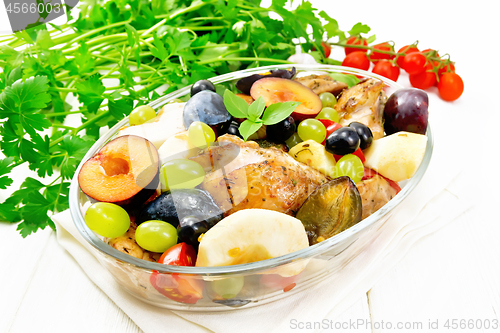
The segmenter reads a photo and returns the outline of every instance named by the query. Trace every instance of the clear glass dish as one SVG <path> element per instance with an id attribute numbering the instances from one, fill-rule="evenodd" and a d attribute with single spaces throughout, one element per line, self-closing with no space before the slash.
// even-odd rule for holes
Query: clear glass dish
<path id="1" fill-rule="evenodd" d="M 123 119 L 98 140 L 87 153 L 80 164 L 71 183 L 69 198 L 70 211 L 76 227 L 82 236 L 92 247 L 93 253 L 105 269 L 109 271 L 122 288 L 137 298 L 152 305 L 171 309 L 195 311 L 222 311 L 259 305 L 274 301 L 308 288 L 328 276 L 340 272 L 344 263 L 352 260 L 358 253 L 363 244 L 370 241 L 370 231 L 378 229 L 391 215 L 395 208 L 401 204 L 423 177 L 431 158 L 433 143 L 430 127 L 427 128 L 427 148 L 422 162 L 416 173 L 410 180 L 400 183 L 402 190 L 389 202 L 376 212 L 352 227 L 326 240 L 302 250 L 279 257 L 246 264 L 217 267 L 194 267 L 170 266 L 147 261 L 130 256 L 111 247 L 87 227 L 84 220 L 84 213 L 89 204 L 89 199 L 80 189 L 77 176 L 84 161 L 90 158 L 107 142 L 116 136 L 118 129 L 128 124 L 128 119 Z M 298 73 L 305 72 L 347 73 L 363 78 L 375 78 L 384 82 L 387 96 L 402 88 L 399 84 L 373 73 L 339 66 L 321 65 L 297 65 L 269 66 L 234 72 L 209 79 L 215 84 L 231 81 L 235 82 L 239 79 L 257 73 L 263 73 L 272 69 L 296 67 Z M 189 94 L 190 87 L 186 87 L 157 99 L 149 105 L 157 110 L 173 99 L 180 98 Z M 227 290 L 231 290 L 233 285 L 243 285 L 238 294 L 221 296 L 214 291 L 214 283 L 219 291 L 221 286 L 227 286 Z M 305 267 L 299 275 L 288 277 L 281 276 L 280 272 L 296 266 Z M 152 278 L 169 290 L 163 294 L 157 291 L 150 282 Z"/>

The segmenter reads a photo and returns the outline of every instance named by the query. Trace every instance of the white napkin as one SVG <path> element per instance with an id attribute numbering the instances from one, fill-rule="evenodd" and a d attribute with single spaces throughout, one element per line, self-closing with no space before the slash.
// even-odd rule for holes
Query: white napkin
<path id="1" fill-rule="evenodd" d="M 419 184 L 387 221 L 370 235 L 368 240 L 355 244 L 365 244 L 350 250 L 359 252 L 353 261 L 347 262 L 341 272 L 333 274 L 327 279 L 311 288 L 292 295 L 282 300 L 247 309 L 243 308 L 222 312 L 206 313 L 174 311 L 154 307 L 138 300 L 123 291 L 110 275 L 88 250 L 88 246 L 75 228 L 68 210 L 52 217 L 56 225 L 58 242 L 73 256 L 93 282 L 108 296 L 146 333 L 167 332 L 215 332 L 219 333 L 240 332 L 280 332 L 293 331 L 292 320 L 299 322 L 306 322 L 320 321 L 326 318 L 333 320 L 355 303 L 364 294 L 388 271 L 400 261 L 415 242 L 452 221 L 469 207 L 470 200 L 457 192 L 458 163 L 452 163 L 452 156 L 445 143 L 447 140 L 442 136 L 443 140 L 435 140 L 434 153 L 427 172 Z"/>

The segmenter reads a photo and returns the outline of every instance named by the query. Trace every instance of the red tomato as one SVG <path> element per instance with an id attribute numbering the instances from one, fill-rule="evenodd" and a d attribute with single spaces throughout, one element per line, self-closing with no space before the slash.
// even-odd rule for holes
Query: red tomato
<path id="1" fill-rule="evenodd" d="M 393 46 L 387 42 L 385 42 L 373 46 L 374 50 L 371 52 L 370 56 L 370 60 L 375 64 L 379 61 L 385 59 L 385 60 L 392 59 L 396 56 L 394 55 L 388 54 L 375 51 L 376 50 L 386 51 L 390 51 L 393 52 L 394 50 Z"/>
<path id="2" fill-rule="evenodd" d="M 403 53 L 404 55 L 400 56 L 397 57 L 396 61 L 399 67 L 403 68 L 403 62 L 404 56 L 405 55 L 409 53 L 415 52 L 419 52 L 419 49 L 413 44 L 411 45 L 409 45 L 405 46 L 398 50 L 398 53 Z"/>
<path id="3" fill-rule="evenodd" d="M 390 61 L 386 60 L 382 60 L 377 62 L 372 70 L 372 72 L 383 76 L 391 80 L 396 81 L 398 80 L 400 73 L 400 69 L 398 66 L 394 66 Z"/>
<path id="4" fill-rule="evenodd" d="M 402 68 L 409 74 L 415 74 L 423 72 L 425 70 L 425 66 L 427 62 L 426 58 L 422 53 L 418 52 L 413 52 L 406 55 L 405 55 Z"/>
<path id="5" fill-rule="evenodd" d="M 445 73 L 439 77 L 438 88 L 439 93 L 442 99 L 448 101 L 452 101 L 458 99 L 462 94 L 464 90 L 464 84 L 462 78 L 457 74 L 453 72 Z"/>
<path id="6" fill-rule="evenodd" d="M 377 173 L 377 172 L 371 169 L 365 167 L 364 170 L 364 174 L 362 180 L 370 179 L 371 178 L 378 174 L 380 176 L 384 178 L 390 185 L 392 187 L 396 190 L 396 194 L 400 192 L 401 190 L 400 186 L 394 181 Z"/>
<path id="7" fill-rule="evenodd" d="M 166 297 L 178 302 L 190 304 L 195 304 L 198 300 L 202 298 L 203 285 L 202 281 L 186 275 L 175 273 L 170 274 L 153 271 L 150 277 L 150 282 L 155 289 Z M 193 247 L 185 243 L 178 243 L 164 252 L 158 261 L 158 263 L 169 265 L 184 266 L 194 266 L 196 259 L 196 253 Z"/>
<path id="8" fill-rule="evenodd" d="M 331 53 L 331 46 L 325 42 L 323 41 L 322 40 L 321 45 L 323 49 L 325 58 L 329 58 L 329 57 Z"/>
<path id="9" fill-rule="evenodd" d="M 343 61 L 341 66 L 344 66 L 356 68 L 364 70 L 368 70 L 370 66 L 370 62 L 365 52 L 360 51 L 356 51 L 356 52 L 349 53 Z"/>
<path id="10" fill-rule="evenodd" d="M 363 44 L 363 46 L 368 46 L 368 43 L 365 38 L 358 36 L 351 36 L 351 37 L 347 39 L 346 44 L 351 45 L 359 45 Z M 360 51 L 366 53 L 367 53 L 368 49 L 345 47 L 345 52 L 346 56 L 353 52 Z"/>
<path id="11" fill-rule="evenodd" d="M 328 136 L 336 130 L 342 127 L 341 125 L 329 119 L 317 119 L 325 126 L 327 133 L 325 139 L 322 143 L 324 145 Z"/>
<path id="12" fill-rule="evenodd" d="M 453 62 L 450 62 L 446 63 L 446 62 L 442 64 L 441 65 L 438 72 L 438 76 L 440 76 L 445 73 L 448 72 L 455 72 L 455 67 Z"/>
<path id="13" fill-rule="evenodd" d="M 355 155 L 360 158 L 361 162 L 364 163 L 366 159 L 361 149 L 358 147 L 356 151 L 353 153 L 351 154 Z M 333 155 L 336 161 L 337 161 L 344 156 L 342 155 L 337 155 L 335 154 Z"/>
<path id="14" fill-rule="evenodd" d="M 283 289 L 284 293 L 294 288 L 299 275 L 296 275 L 288 277 L 283 277 L 278 274 L 265 274 L 261 276 L 260 282 L 267 287 L 276 290 Z"/>
<path id="15" fill-rule="evenodd" d="M 428 63 L 425 67 L 425 69 L 423 72 L 415 74 L 410 74 L 409 77 L 410 82 L 413 87 L 418 88 L 424 90 L 429 88 L 435 85 L 436 81 L 437 81 L 436 74 L 434 71 L 434 67 L 432 63 Z M 438 64 L 435 65 L 438 66 Z"/>
<path id="16" fill-rule="evenodd" d="M 431 49 L 426 49 L 420 52 L 429 57 L 435 57 L 440 58 L 440 57 L 439 53 L 435 50 Z"/>

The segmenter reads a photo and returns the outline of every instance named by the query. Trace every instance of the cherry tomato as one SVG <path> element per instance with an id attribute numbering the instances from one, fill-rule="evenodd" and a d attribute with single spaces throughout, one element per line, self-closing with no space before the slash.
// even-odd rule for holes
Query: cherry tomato
<path id="1" fill-rule="evenodd" d="M 438 72 L 438 76 L 440 76 L 445 73 L 448 72 L 455 72 L 455 67 L 453 62 L 447 62 L 449 63 L 444 62 L 446 63 L 441 64 L 439 69 Z"/>
<path id="2" fill-rule="evenodd" d="M 365 52 L 361 51 L 357 51 L 355 52 L 349 53 L 343 61 L 341 66 L 344 66 L 356 68 L 364 70 L 368 70 L 370 66 L 370 62 Z"/>
<path id="3" fill-rule="evenodd" d="M 413 45 L 407 45 L 403 47 L 398 50 L 398 53 L 402 53 L 405 55 L 399 56 L 397 57 L 396 61 L 399 67 L 403 68 L 404 64 L 403 63 L 404 56 L 409 53 L 415 52 L 419 52 L 419 49 L 415 46 L 417 45 L 411 44 Z"/>
<path id="4" fill-rule="evenodd" d="M 439 77 L 438 88 L 439 93 L 442 99 L 448 101 L 452 101 L 458 99 L 462 94 L 464 90 L 464 84 L 462 78 L 457 74 L 453 72 L 449 72 L 443 74 Z"/>
<path id="5" fill-rule="evenodd" d="M 394 181 L 377 173 L 377 172 L 371 169 L 365 167 L 364 170 L 364 174 L 362 180 L 370 179 L 371 178 L 378 174 L 378 175 L 382 177 L 388 182 L 390 186 L 396 190 L 396 194 L 400 192 L 401 190 L 400 186 Z"/>
<path id="6" fill-rule="evenodd" d="M 427 60 L 425 56 L 420 52 L 413 52 L 405 55 L 402 68 L 409 74 L 415 74 L 423 72 L 425 70 L 425 66 L 427 62 Z"/>
<path id="7" fill-rule="evenodd" d="M 410 74 L 409 77 L 410 82 L 413 87 L 418 88 L 424 90 L 429 88 L 435 85 L 436 81 L 437 81 L 436 74 L 433 70 L 435 66 L 431 63 L 429 63 L 425 66 L 425 70 L 423 72 L 415 74 Z M 435 65 L 438 66 L 438 64 Z"/>
<path id="8" fill-rule="evenodd" d="M 265 274 L 260 278 L 260 282 L 267 287 L 276 290 L 283 289 L 284 292 L 290 291 L 292 289 L 296 286 L 296 282 L 299 276 L 300 275 L 296 275 L 288 277 L 283 277 L 278 274 Z"/>
<path id="9" fill-rule="evenodd" d="M 368 43 L 365 38 L 358 36 L 351 36 L 351 37 L 347 39 L 346 44 L 351 45 L 359 45 L 368 46 Z M 360 51 L 366 53 L 367 53 L 368 49 L 355 48 L 345 47 L 345 52 L 346 56 L 353 52 Z"/>
<path id="10" fill-rule="evenodd" d="M 372 72 L 378 74 L 387 78 L 394 81 L 397 81 L 399 77 L 400 73 L 400 69 L 398 66 L 394 66 L 390 61 L 386 60 L 382 60 L 377 62 L 372 70 Z"/>
<path id="11" fill-rule="evenodd" d="M 202 298 L 203 285 L 202 281 L 186 275 L 175 273 L 170 274 L 154 271 L 150 277 L 150 283 L 158 292 L 171 299 L 178 302 L 190 304 L 195 304 L 198 300 Z M 196 253 L 193 247 L 185 243 L 178 243 L 164 252 L 158 261 L 158 263 L 169 265 L 184 266 L 194 266 L 196 259 Z"/>
<path id="12" fill-rule="evenodd" d="M 385 42 L 373 46 L 374 50 L 371 52 L 370 56 L 370 60 L 375 64 L 379 61 L 385 59 L 385 60 L 392 59 L 396 56 L 394 55 L 388 54 L 375 51 L 375 50 L 388 51 L 392 51 L 393 53 L 394 49 L 393 46 L 387 42 Z"/>
<path id="13" fill-rule="evenodd" d="M 362 163 L 364 163 L 366 159 L 363 152 L 362 152 L 361 148 L 358 147 L 357 150 L 352 153 L 352 154 L 358 156 Z M 336 161 L 337 161 L 345 155 L 339 155 L 333 154 L 334 157 Z"/>
<path id="14" fill-rule="evenodd" d="M 324 145 L 328 136 L 336 130 L 342 127 L 343 126 L 329 119 L 317 119 L 325 126 L 327 133 L 325 139 L 322 143 Z"/>
<path id="15" fill-rule="evenodd" d="M 321 47 L 322 46 L 325 58 L 329 58 L 329 57 L 331 53 L 331 46 L 325 42 L 323 40 L 321 43 Z"/>
<path id="16" fill-rule="evenodd" d="M 435 50 L 431 49 L 426 49 L 420 52 L 422 53 L 428 57 L 435 57 L 440 58 L 440 57 L 439 53 Z"/>

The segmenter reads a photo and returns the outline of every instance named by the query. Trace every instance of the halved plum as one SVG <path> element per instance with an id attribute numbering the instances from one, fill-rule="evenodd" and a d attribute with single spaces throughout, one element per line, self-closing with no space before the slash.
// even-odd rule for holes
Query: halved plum
<path id="1" fill-rule="evenodd" d="M 359 192 L 354 183 L 348 176 L 343 176 L 334 179 L 318 187 L 307 199 L 299 209 L 296 216 L 303 223 L 311 245 L 318 243 L 335 235 L 349 228 L 362 220 L 362 202 Z"/>
<path id="2" fill-rule="evenodd" d="M 296 68 L 292 67 L 291 69 L 280 69 L 272 70 L 268 72 L 260 74 L 254 74 L 250 76 L 238 80 L 236 84 L 236 88 L 246 95 L 250 94 L 251 86 L 258 80 L 268 77 L 275 77 L 287 79 L 291 79 L 295 76 L 296 72 Z"/>
<path id="3" fill-rule="evenodd" d="M 268 106 L 275 103 L 293 101 L 302 103 L 296 107 L 296 108 L 292 114 L 293 120 L 300 121 L 309 118 L 315 117 L 322 109 L 322 102 L 317 94 L 316 94 L 309 88 L 297 82 L 287 79 L 271 77 L 267 78 L 263 78 L 255 82 L 250 90 L 250 94 L 255 101 L 261 96 L 264 98 L 267 107 Z"/>
<path id="4" fill-rule="evenodd" d="M 144 138 L 132 135 L 124 135 L 109 142 L 95 155 L 84 163 L 78 175 L 78 179 L 81 190 L 88 196 L 98 201 L 133 206 L 142 204 L 153 195 L 159 185 L 159 156 L 156 148 L 151 142 Z"/>

